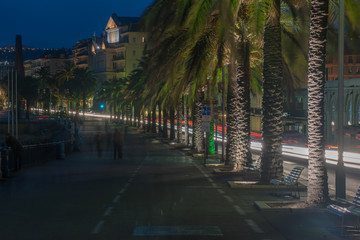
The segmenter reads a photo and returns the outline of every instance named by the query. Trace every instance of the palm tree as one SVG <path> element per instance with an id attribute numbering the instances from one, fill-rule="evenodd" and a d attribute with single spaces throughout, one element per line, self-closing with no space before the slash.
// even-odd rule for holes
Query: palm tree
<path id="1" fill-rule="evenodd" d="M 283 71 L 281 39 L 280 8 L 280 0 L 272 0 L 270 6 L 269 13 L 265 22 L 263 54 L 264 58 L 263 69 L 263 88 L 262 111 L 262 132 L 263 138 L 261 158 L 261 180 L 267 183 L 270 179 L 280 177 L 283 173 L 283 166 L 281 157 L 282 153 L 282 128 L 283 100 L 282 96 L 283 92 L 281 86 L 283 75 Z"/>
<path id="2" fill-rule="evenodd" d="M 323 204 L 328 201 L 328 189 L 327 172 L 325 159 L 324 136 L 324 99 L 325 77 L 326 40 L 328 23 L 328 14 L 329 0 L 312 0 L 311 3 L 310 28 L 309 49 L 308 76 L 308 147 L 309 151 L 308 180 L 308 189 L 307 202 L 312 205 Z"/>
<path id="3" fill-rule="evenodd" d="M 65 95 L 66 97 L 67 91 L 66 87 L 70 79 L 72 79 L 74 75 L 75 66 L 73 62 L 72 61 L 68 61 L 66 62 L 65 62 L 64 66 L 61 70 L 59 74 L 57 75 L 56 79 L 58 83 L 59 93 L 60 91 L 61 97 L 61 104 L 62 106 L 63 99 Z M 68 111 L 69 109 L 69 100 L 68 102 Z"/>

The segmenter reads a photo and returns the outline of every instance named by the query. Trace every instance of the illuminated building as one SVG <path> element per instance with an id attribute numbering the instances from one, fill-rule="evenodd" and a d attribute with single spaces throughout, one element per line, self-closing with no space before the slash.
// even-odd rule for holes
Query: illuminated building
<path id="1" fill-rule="evenodd" d="M 98 79 L 98 80 L 103 81 L 116 79 L 128 76 L 133 70 L 137 68 L 138 60 L 142 57 L 145 41 L 146 34 L 140 31 L 140 26 L 139 24 L 140 18 L 132 17 L 119 17 L 114 13 L 110 18 L 106 26 L 105 31 L 101 39 L 93 37 L 93 39 L 89 56 L 89 68 Z"/>

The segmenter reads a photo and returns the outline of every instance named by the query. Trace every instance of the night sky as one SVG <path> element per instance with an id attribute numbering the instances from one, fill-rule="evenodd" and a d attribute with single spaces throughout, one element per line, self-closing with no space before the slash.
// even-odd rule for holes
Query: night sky
<path id="1" fill-rule="evenodd" d="M 155 0 L 107 0 L 103 1 L 85 0 L 0 0 L 0 6 L 1 11 L 0 18 L 0 47 L 12 45 L 15 45 L 15 34 L 22 34 L 23 46 L 39 48 L 60 48 L 64 47 L 69 48 L 76 44 L 77 40 L 85 39 L 93 36 L 94 32 L 100 36 L 113 12 L 119 16 L 140 17 L 144 10 Z"/>

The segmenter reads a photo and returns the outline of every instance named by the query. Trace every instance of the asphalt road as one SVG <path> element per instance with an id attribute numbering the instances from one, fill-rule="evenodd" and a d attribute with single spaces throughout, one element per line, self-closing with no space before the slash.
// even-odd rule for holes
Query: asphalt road
<path id="1" fill-rule="evenodd" d="M 81 128 L 84 143 L 81 151 L 71 155 L 65 160 L 55 160 L 43 165 L 24 170 L 10 179 L 0 182 L 0 240 L 51 239 L 239 239 L 241 235 L 249 239 L 285 239 L 282 235 L 271 227 L 253 206 L 253 201 L 243 194 L 232 194 L 224 182 L 215 182 L 202 166 L 184 154 L 153 138 L 140 135 L 131 129 L 125 137 L 123 160 L 113 160 L 111 145 L 104 134 L 104 153 L 100 159 L 94 149 L 93 138 L 98 126 L 103 123 L 93 122 Z"/>
<path id="2" fill-rule="evenodd" d="M 328 237 L 329 225 L 334 226 L 327 215 L 319 213 L 310 216 L 305 213 L 301 215 L 285 212 L 259 212 L 253 205 L 254 201 L 265 200 L 280 200 L 263 189 L 246 189 L 238 190 L 229 188 L 222 178 L 211 174 L 211 169 L 203 168 L 201 160 L 194 160 L 190 157 L 153 137 L 140 134 L 133 129 L 129 129 L 124 142 L 124 154 L 122 160 L 113 160 L 111 141 L 103 130 L 103 143 L 104 151 L 100 158 L 95 150 L 94 136 L 100 126 L 101 130 L 105 125 L 99 121 L 92 121 L 81 127 L 83 144 L 80 152 L 74 153 L 65 160 L 55 160 L 43 165 L 24 170 L 12 178 L 0 182 L 0 240 L 8 240 L 53 239 L 57 240 L 82 239 L 98 240 L 157 239 L 205 239 L 274 239 L 323 239 L 341 239 Z"/>

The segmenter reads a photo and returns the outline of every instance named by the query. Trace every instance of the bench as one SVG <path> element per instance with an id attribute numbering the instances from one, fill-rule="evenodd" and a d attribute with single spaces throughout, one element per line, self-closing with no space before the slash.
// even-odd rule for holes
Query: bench
<path id="1" fill-rule="evenodd" d="M 331 213 L 341 217 L 341 234 L 343 234 L 344 228 L 344 221 L 345 215 L 352 215 L 357 217 L 357 223 L 356 227 L 360 229 L 360 186 L 352 202 L 339 198 L 336 199 L 336 203 L 328 205 L 327 210 Z"/>
<path id="2" fill-rule="evenodd" d="M 298 184 L 298 180 L 304 168 L 303 166 L 295 166 L 287 176 L 283 176 L 279 179 L 272 179 L 270 180 L 270 184 L 275 185 L 277 189 L 277 193 L 279 193 L 280 184 L 281 185 L 287 186 L 287 188 L 290 192 L 290 195 L 296 198 L 300 198 L 300 194 Z M 295 195 L 291 195 L 294 191 Z"/>

